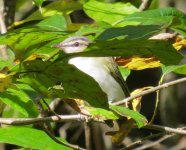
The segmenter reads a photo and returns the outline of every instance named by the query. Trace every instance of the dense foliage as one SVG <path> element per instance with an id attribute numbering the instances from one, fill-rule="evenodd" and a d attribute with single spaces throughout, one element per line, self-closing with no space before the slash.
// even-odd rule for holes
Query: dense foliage
<path id="1" fill-rule="evenodd" d="M 51 46 L 62 41 L 68 37 L 76 35 L 82 35 L 87 36 L 93 41 L 85 51 L 77 55 L 82 56 L 122 56 L 121 61 L 126 62 L 121 64 L 122 75 L 126 78 L 130 74 L 130 70 L 139 70 L 149 68 L 161 67 L 164 75 L 168 73 L 173 72 L 180 74 L 186 74 L 186 66 L 178 64 L 185 57 L 178 51 L 185 43 L 184 38 L 179 37 L 182 42 L 181 44 L 177 42 L 163 39 L 151 38 L 154 36 L 166 30 L 178 33 L 184 37 L 186 36 L 186 15 L 180 11 L 174 8 L 165 8 L 141 11 L 132 4 L 122 2 L 106 3 L 93 0 L 83 2 L 68 0 L 61 0 L 55 1 L 43 6 L 43 0 L 35 0 L 34 2 L 38 9 L 25 19 L 15 22 L 9 28 L 7 33 L 0 36 L 0 44 L 7 45 L 8 60 L 0 56 L 0 69 L 2 70 L 0 74 L 0 98 L 2 105 L 5 104 L 12 108 L 8 110 L 2 108 L 3 117 L 14 117 L 15 112 L 19 113 L 18 117 L 25 117 L 32 118 L 36 117 L 40 114 L 37 104 L 40 99 L 44 99 L 49 103 L 55 98 L 61 98 L 67 101 L 70 99 L 80 99 L 88 102 L 89 106 L 84 106 L 93 118 L 98 121 L 111 120 L 117 120 L 121 115 L 133 119 L 139 128 L 145 126 L 147 122 L 146 118 L 137 111 L 124 107 L 114 105 L 109 106 L 106 96 L 94 80 L 71 65 L 66 62 L 72 56 L 59 51 L 58 55 L 53 55 L 59 50 Z M 26 127 L 8 127 L 0 129 L 0 141 L 34 149 L 69 149 L 71 148 L 56 143 L 51 139 L 43 131 L 32 128 L 32 126 Z M 77 10 L 83 10 L 93 23 L 78 23 L 72 22 L 71 18 L 72 14 L 77 12 Z M 46 110 L 46 105 L 42 104 Z M 41 139 L 39 143 L 38 137 Z M 65 140 L 60 138 L 64 142 Z"/>

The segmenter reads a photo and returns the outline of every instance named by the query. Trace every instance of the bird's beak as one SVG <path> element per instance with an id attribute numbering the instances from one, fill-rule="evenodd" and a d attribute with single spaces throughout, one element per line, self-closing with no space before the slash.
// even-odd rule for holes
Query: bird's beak
<path id="1" fill-rule="evenodd" d="M 62 48 L 63 47 L 63 43 L 61 42 L 62 43 L 55 44 L 50 47 L 54 48 Z"/>

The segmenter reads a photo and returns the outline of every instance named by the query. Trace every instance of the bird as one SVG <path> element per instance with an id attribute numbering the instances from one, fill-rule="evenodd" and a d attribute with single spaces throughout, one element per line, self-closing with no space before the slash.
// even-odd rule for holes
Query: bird
<path id="1" fill-rule="evenodd" d="M 101 88 L 103 92 L 107 95 L 108 103 L 110 103 L 122 100 L 130 95 L 129 92 L 128 88 L 118 68 L 118 66 L 112 57 L 88 57 L 74 56 L 68 60 L 68 64 L 74 65 L 77 69 L 88 75 L 94 79 L 98 84 Z M 70 54 L 81 52 L 85 51 L 86 49 L 92 41 L 85 36 L 72 36 L 57 44 L 53 45 L 53 47 L 58 48 L 65 53 Z"/>
<path id="2" fill-rule="evenodd" d="M 68 64 L 73 65 L 79 70 L 93 78 L 98 84 L 103 92 L 106 94 L 107 98 L 109 104 L 112 104 L 114 102 L 122 100 L 125 98 L 130 96 L 130 93 L 125 81 L 122 76 L 119 70 L 118 66 L 114 60 L 113 57 L 82 57 L 77 55 L 73 55 L 75 56 L 68 59 Z M 92 43 L 86 36 L 72 36 L 57 44 L 53 45 L 53 47 L 58 48 L 65 53 L 69 54 L 73 54 L 85 51 L 88 46 Z M 107 132 L 107 135 L 111 135 L 112 136 L 112 140 L 115 144 L 120 145 L 122 141 L 128 134 L 131 130 L 134 123 L 133 119 L 129 119 L 123 116 L 122 116 L 116 121 L 119 127 L 118 131 L 115 131 Z M 110 120 L 105 120 L 105 122 L 109 127 L 113 127 L 114 123 Z M 127 104 L 124 104 L 124 107 L 128 107 L 133 110 L 133 107 L 131 103 Z"/>

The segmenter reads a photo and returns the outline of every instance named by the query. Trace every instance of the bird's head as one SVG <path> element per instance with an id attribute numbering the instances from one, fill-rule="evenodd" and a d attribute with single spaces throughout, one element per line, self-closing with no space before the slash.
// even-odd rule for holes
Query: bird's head
<path id="1" fill-rule="evenodd" d="M 57 44 L 52 47 L 59 48 L 65 52 L 66 53 L 73 53 L 82 52 L 86 49 L 90 42 L 90 41 L 87 37 L 83 36 L 75 36 L 68 38 L 64 40 L 64 41 Z"/>

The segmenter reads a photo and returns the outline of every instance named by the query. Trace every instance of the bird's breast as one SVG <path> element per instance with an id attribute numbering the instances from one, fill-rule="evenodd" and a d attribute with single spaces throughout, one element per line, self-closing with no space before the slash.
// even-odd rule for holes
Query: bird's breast
<path id="1" fill-rule="evenodd" d="M 71 58 L 68 63 L 73 65 L 83 72 L 87 74 L 93 78 L 99 85 L 103 91 L 104 92 L 106 93 L 109 101 L 115 101 L 120 100 L 125 98 L 125 95 L 120 85 L 113 77 L 110 73 L 109 67 L 107 67 L 109 62 L 109 59 L 112 59 L 108 57 L 74 57 L 76 58 Z"/>

